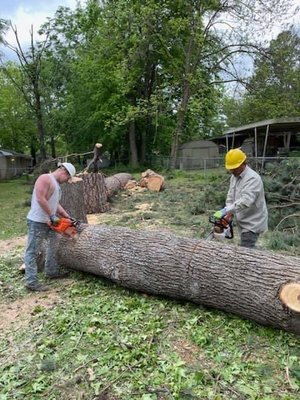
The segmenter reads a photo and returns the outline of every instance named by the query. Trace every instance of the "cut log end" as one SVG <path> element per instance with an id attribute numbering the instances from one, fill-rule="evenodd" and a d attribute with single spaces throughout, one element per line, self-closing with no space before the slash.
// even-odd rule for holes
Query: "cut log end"
<path id="1" fill-rule="evenodd" d="M 282 286 L 281 291 L 280 289 L 279 297 L 283 304 L 290 309 L 296 312 L 300 312 L 300 282 L 291 282 Z"/>

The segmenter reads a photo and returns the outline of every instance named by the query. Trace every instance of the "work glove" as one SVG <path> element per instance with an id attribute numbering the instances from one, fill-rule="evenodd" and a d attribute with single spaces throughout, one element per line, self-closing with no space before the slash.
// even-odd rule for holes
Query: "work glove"
<path id="1" fill-rule="evenodd" d="M 223 208 L 220 210 L 215 212 L 214 214 L 214 218 L 218 219 L 222 219 L 227 213 L 227 210 L 225 206 L 224 208 Z"/>
<path id="2" fill-rule="evenodd" d="M 59 224 L 60 220 L 60 218 L 56 215 L 51 215 L 50 218 L 51 223 L 53 226 L 57 226 Z"/>

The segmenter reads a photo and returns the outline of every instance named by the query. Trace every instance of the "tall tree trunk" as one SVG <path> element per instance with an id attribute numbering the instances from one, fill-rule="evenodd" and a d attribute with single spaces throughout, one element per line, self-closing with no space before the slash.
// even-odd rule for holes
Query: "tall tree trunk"
<path id="1" fill-rule="evenodd" d="M 129 122 L 129 128 L 128 126 L 129 131 L 129 135 L 130 155 L 130 163 L 132 167 L 137 167 L 138 165 L 137 145 L 136 144 L 136 135 L 135 122 L 134 120 Z"/>
<path id="2" fill-rule="evenodd" d="M 55 140 L 53 135 L 52 134 L 50 139 L 51 151 L 51 155 L 53 159 L 56 159 L 56 153 L 55 144 Z"/>
<path id="3" fill-rule="evenodd" d="M 66 267 L 91 273 L 107 278 L 125 287 L 148 293 L 186 300 L 212 307 L 253 320 L 261 324 L 275 327 L 300 334 L 300 313 L 287 308 L 280 300 L 279 295 L 281 289 L 286 283 L 299 281 L 300 258 L 287 256 L 265 251 L 251 250 L 245 248 L 228 246 L 219 243 L 180 237 L 160 231 L 146 231 L 104 226 L 83 226 L 78 241 L 61 240 L 58 252 L 58 262 Z M 299 291 L 295 301 L 300 304 Z"/>
<path id="4" fill-rule="evenodd" d="M 36 153 L 35 142 L 32 136 L 31 138 L 30 149 L 30 153 L 33 161 L 32 162 L 33 166 L 35 166 L 37 162 L 36 157 Z"/>
<path id="5" fill-rule="evenodd" d="M 189 84 L 187 81 L 184 83 L 183 92 L 183 96 L 180 107 L 179 107 L 177 115 L 177 122 L 173 137 L 171 152 L 171 160 L 170 164 L 171 168 L 176 168 L 177 160 L 177 156 L 180 138 L 182 135 L 185 120 L 186 116 L 187 108 L 189 97 Z"/>
<path id="6" fill-rule="evenodd" d="M 36 82 L 33 82 L 34 87 L 35 101 L 34 108 L 37 121 L 37 126 L 39 141 L 40 149 L 40 153 L 41 159 L 42 161 L 46 160 L 45 136 L 45 130 L 43 118 L 43 113 L 41 103 L 41 98 L 38 87 L 38 81 L 34 81 Z"/>
<path id="7" fill-rule="evenodd" d="M 147 136 L 146 127 L 144 127 L 141 134 L 141 139 L 140 154 L 140 160 L 141 164 L 145 164 L 146 160 L 146 142 Z M 147 116 L 146 120 L 147 122 L 149 118 Z"/>
<path id="8" fill-rule="evenodd" d="M 173 137 L 171 152 L 171 160 L 170 164 L 171 168 L 176 168 L 178 148 L 180 140 L 183 130 L 187 112 L 188 104 L 190 97 L 190 75 L 192 68 L 196 66 L 192 65 L 193 46 L 194 40 L 192 36 L 189 41 L 187 46 L 185 68 L 182 80 L 182 96 L 181 101 L 179 107 L 177 111 L 177 121 Z"/>

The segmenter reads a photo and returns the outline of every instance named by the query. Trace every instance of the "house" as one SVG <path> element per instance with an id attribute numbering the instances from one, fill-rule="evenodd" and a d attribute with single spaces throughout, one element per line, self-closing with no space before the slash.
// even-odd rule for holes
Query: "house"
<path id="1" fill-rule="evenodd" d="M 230 128 L 221 136 L 209 139 L 220 146 L 220 152 L 225 152 L 232 148 L 240 147 L 251 157 L 266 157 L 290 154 L 291 156 L 293 151 L 300 151 L 300 117 L 293 118 L 286 118 L 266 120 L 253 123 L 235 128 Z"/>
<path id="2" fill-rule="evenodd" d="M 10 179 L 16 176 L 20 175 L 25 172 L 28 172 L 32 167 L 32 157 L 24 154 L 18 153 L 12 150 L 0 149 L 0 180 Z"/>
<path id="3" fill-rule="evenodd" d="M 219 166 L 219 152 L 218 145 L 211 141 L 205 140 L 194 140 L 181 145 L 178 149 L 178 155 L 177 159 L 178 167 L 183 170 L 203 168 L 213 168 Z"/>

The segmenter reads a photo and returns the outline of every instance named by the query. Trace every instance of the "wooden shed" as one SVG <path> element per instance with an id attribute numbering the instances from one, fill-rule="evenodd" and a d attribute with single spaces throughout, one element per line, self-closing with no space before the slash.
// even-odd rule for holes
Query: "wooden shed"
<path id="1" fill-rule="evenodd" d="M 213 168 L 219 166 L 219 152 L 218 145 L 211 141 L 205 140 L 194 140 L 181 145 L 178 150 L 178 168 L 186 170 L 192 169 L 205 168 Z"/>
<path id="2" fill-rule="evenodd" d="M 15 152 L 16 151 L 4 149 L 0 149 L 0 180 L 10 179 L 21 174 L 30 170 L 32 166 L 32 160 L 31 156 Z"/>

